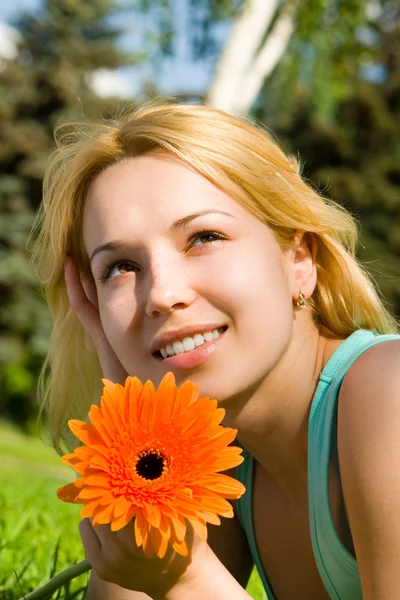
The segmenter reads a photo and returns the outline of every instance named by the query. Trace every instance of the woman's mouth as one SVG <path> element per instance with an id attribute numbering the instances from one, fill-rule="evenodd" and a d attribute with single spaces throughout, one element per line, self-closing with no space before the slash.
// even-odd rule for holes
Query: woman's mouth
<path id="1" fill-rule="evenodd" d="M 154 353 L 155 357 L 167 365 L 171 368 L 190 368 L 205 361 L 212 355 L 219 345 L 222 338 L 228 327 L 224 326 L 210 331 L 206 331 L 202 333 L 197 333 L 192 336 L 187 336 L 181 340 L 177 340 L 172 343 L 167 345 Z"/>

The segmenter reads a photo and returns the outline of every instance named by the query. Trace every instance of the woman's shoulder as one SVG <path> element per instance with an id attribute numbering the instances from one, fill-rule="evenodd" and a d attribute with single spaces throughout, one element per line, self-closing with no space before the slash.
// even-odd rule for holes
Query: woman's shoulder
<path id="1" fill-rule="evenodd" d="M 344 378 L 341 391 L 341 399 L 340 404 L 348 404 L 353 405 L 356 409 L 358 401 L 364 404 L 366 397 L 370 397 L 373 402 L 374 393 L 378 393 L 381 398 L 383 390 L 396 392 L 400 392 L 400 336 L 384 340 L 380 343 L 376 343 L 361 354 L 348 370 Z M 390 401 L 390 395 L 387 400 Z"/>
<path id="2" fill-rule="evenodd" d="M 355 361 L 346 374 L 341 387 L 338 406 L 338 451 L 343 492 L 363 587 L 366 597 L 383 597 L 386 591 L 393 588 L 393 576 L 397 568 L 397 557 L 400 550 L 400 522 L 397 515 L 400 498 L 400 480 L 398 476 L 400 463 L 400 337 L 382 342 L 369 348 Z M 400 593 L 400 583 L 396 582 L 395 589 Z"/>
<path id="3" fill-rule="evenodd" d="M 400 456 L 400 336 L 399 338 L 391 339 L 373 346 L 360 355 L 348 370 L 343 380 L 339 395 L 337 435 L 339 458 L 341 469 L 347 465 L 354 475 L 362 480 L 375 471 L 379 472 L 387 458 L 388 450 Z M 400 461 L 395 469 L 400 467 Z"/>
<path id="4" fill-rule="evenodd" d="M 341 426 L 346 428 L 354 425 L 355 420 L 359 423 L 364 422 L 367 426 L 369 418 L 380 418 L 378 412 L 383 416 L 387 410 L 400 409 L 400 336 L 374 345 L 361 354 L 348 370 L 341 385 L 338 415 Z"/>

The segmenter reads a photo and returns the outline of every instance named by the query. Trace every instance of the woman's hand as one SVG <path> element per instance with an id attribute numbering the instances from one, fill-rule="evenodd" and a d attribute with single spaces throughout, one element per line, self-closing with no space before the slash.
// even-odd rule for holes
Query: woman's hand
<path id="1" fill-rule="evenodd" d="M 89 561 L 100 579 L 116 584 L 125 589 L 145 593 L 155 600 L 168 598 L 174 592 L 174 588 L 179 588 L 179 598 L 182 588 L 191 589 L 196 586 L 198 581 L 207 577 L 206 568 L 206 563 L 214 556 L 207 543 L 203 541 L 194 533 L 192 528 L 188 524 L 186 541 L 189 549 L 189 555 L 185 557 L 178 554 L 169 546 L 165 556 L 161 559 L 156 556 L 149 558 L 145 557 L 142 548 L 137 546 L 134 537 L 134 524 L 133 520 L 122 529 L 113 533 L 108 525 L 103 525 L 93 528 L 90 519 L 83 519 L 79 526 L 81 538 Z M 182 597 L 187 596 L 183 592 Z"/>
<path id="2" fill-rule="evenodd" d="M 102 325 L 98 308 L 97 295 L 96 287 L 93 278 L 88 275 L 81 275 L 75 261 L 71 256 L 67 256 L 64 265 L 65 280 L 71 307 L 81 323 L 88 332 L 95 346 L 102 369 L 104 377 L 115 383 L 124 384 L 128 374 L 113 351 L 104 332 Z"/>

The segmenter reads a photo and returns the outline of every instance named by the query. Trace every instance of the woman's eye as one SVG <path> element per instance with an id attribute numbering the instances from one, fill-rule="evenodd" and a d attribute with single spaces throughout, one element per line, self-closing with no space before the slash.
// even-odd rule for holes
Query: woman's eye
<path id="1" fill-rule="evenodd" d="M 120 275 L 123 275 L 129 272 L 134 271 L 134 272 L 138 270 L 138 267 L 129 263 L 125 262 L 118 262 L 110 265 L 105 268 L 101 276 L 101 281 L 106 281 L 107 279 L 114 278 Z"/>
<path id="2" fill-rule="evenodd" d="M 200 246 L 205 244 L 214 242 L 215 241 L 224 239 L 223 235 L 217 232 L 213 231 L 203 231 L 205 232 L 200 232 L 191 237 L 190 242 L 190 246 Z"/>

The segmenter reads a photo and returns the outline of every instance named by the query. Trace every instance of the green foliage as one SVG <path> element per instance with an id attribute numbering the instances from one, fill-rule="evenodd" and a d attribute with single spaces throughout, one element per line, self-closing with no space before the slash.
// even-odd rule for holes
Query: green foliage
<path id="1" fill-rule="evenodd" d="M 99 68 L 111 69 L 136 63 L 138 57 L 119 50 L 117 43 L 121 31 L 113 26 L 111 18 L 119 6 L 114 0 L 46 0 L 38 12 L 21 16 L 16 25 L 21 35 L 18 55 L 15 60 L 2 60 L 0 67 L 0 412 L 23 424 L 28 422 L 37 409 L 35 402 L 38 373 L 46 352 L 51 326 L 49 315 L 30 264 L 26 244 L 34 217 L 41 200 L 42 179 L 49 155 L 53 148 L 53 129 L 59 121 L 107 116 L 116 108 L 117 101 L 97 98 L 88 83 L 88 74 Z"/>
<path id="2" fill-rule="evenodd" d="M 360 73 L 376 62 L 384 36 L 383 27 L 387 29 L 399 20 L 400 14 L 399 4 L 390 0 L 379 0 L 370 3 L 363 0 L 312 0 L 305 2 L 293 1 L 281 4 L 281 10 L 292 10 L 294 16 L 295 28 L 287 49 L 278 66 L 266 81 L 258 102 L 257 110 L 263 118 L 273 122 L 275 126 L 290 122 L 294 105 L 293 98 L 306 94 L 310 109 L 318 120 L 335 122 L 337 106 L 354 93 Z"/>

